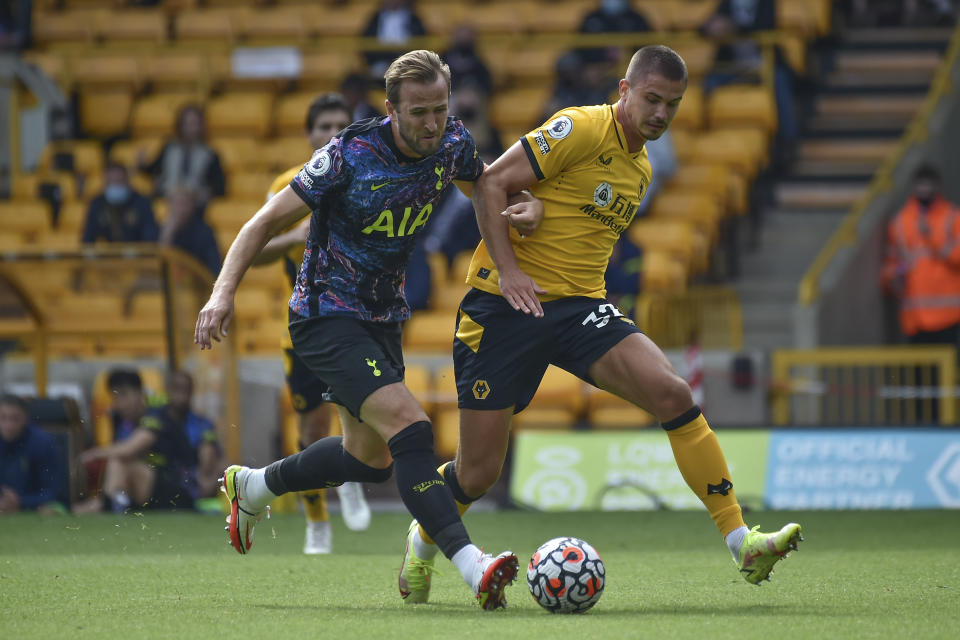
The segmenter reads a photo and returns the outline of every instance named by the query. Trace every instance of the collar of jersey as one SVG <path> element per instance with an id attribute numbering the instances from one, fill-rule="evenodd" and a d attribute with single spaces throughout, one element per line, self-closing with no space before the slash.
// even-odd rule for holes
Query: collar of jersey
<path id="1" fill-rule="evenodd" d="M 645 146 L 635 153 L 631 153 L 627 146 L 627 141 L 624 129 L 618 118 L 619 103 L 613 103 L 610 107 L 613 117 L 613 122 L 620 147 L 623 153 L 629 156 L 634 161 L 638 161 L 643 153 Z"/>

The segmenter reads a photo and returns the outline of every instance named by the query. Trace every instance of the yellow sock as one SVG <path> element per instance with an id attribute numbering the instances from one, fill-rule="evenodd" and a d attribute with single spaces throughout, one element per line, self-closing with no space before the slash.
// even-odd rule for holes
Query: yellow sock
<path id="1" fill-rule="evenodd" d="M 418 525 L 420 535 L 422 540 L 428 544 L 435 544 L 431 537 L 426 532 L 422 525 Z M 470 508 L 470 504 L 464 504 L 456 500 L 456 503 L 459 515 L 462 517 L 466 511 Z M 445 467 L 452 462 L 445 462 L 437 470 L 439 474 L 443 477 Z"/>
<path id="2" fill-rule="evenodd" d="M 330 520 L 326 505 L 326 490 L 320 489 L 319 490 L 303 491 L 298 494 L 303 505 L 307 522 L 321 522 Z"/>
<path id="3" fill-rule="evenodd" d="M 677 465 L 686 482 L 707 508 L 716 525 L 724 537 L 733 530 L 744 525 L 741 510 L 736 498 L 728 468 L 717 438 L 702 414 L 690 422 L 667 432 Z"/>

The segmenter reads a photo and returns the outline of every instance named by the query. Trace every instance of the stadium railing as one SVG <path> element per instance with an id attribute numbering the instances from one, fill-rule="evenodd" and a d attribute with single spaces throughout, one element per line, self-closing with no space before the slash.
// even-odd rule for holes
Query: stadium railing
<path id="1" fill-rule="evenodd" d="M 635 318 L 639 327 L 662 348 L 667 349 L 687 347 L 695 339 L 701 348 L 739 350 L 743 345 L 742 310 L 737 292 L 729 286 L 694 286 L 684 293 L 668 294 L 641 294 L 637 299 Z"/>
<path id="2" fill-rule="evenodd" d="M 955 348 L 943 346 L 829 347 L 805 350 L 776 349 L 772 354 L 771 373 L 772 420 L 775 425 L 834 426 L 860 425 L 869 426 L 884 425 L 897 426 L 938 424 L 949 427 L 956 424 L 956 389 L 957 353 Z"/>
<path id="3" fill-rule="evenodd" d="M 0 339 L 15 343 L 14 352 L 7 357 L 19 354 L 33 359 L 36 396 L 46 396 L 50 360 L 66 358 L 85 360 L 107 357 L 160 359 L 170 369 L 184 369 L 194 376 L 196 409 L 217 421 L 228 459 L 240 460 L 239 394 L 234 337 L 227 338 L 212 351 L 201 353 L 192 341 L 197 314 L 208 297 L 213 277 L 196 259 L 174 248 L 151 245 L 89 245 L 78 251 L 9 251 L 0 253 Z"/>

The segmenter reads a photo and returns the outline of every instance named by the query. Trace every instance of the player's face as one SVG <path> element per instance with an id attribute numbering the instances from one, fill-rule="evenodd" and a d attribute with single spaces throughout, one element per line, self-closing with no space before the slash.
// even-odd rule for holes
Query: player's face
<path id="1" fill-rule="evenodd" d="M 423 157 L 433 154 L 439 147 L 446 125 L 449 97 L 449 89 L 446 81 L 441 75 L 433 83 L 422 83 L 406 80 L 401 83 L 398 103 L 394 105 L 388 100 L 385 104 L 393 125 L 397 144 L 401 152 L 412 157 Z"/>
<path id="2" fill-rule="evenodd" d="M 678 80 L 669 80 L 656 73 L 648 73 L 632 86 L 625 80 L 621 80 L 619 89 L 624 119 L 624 125 L 629 129 L 628 134 L 639 135 L 645 140 L 656 140 L 663 134 L 676 114 L 686 87 L 686 82 Z"/>
<path id="3" fill-rule="evenodd" d="M 142 392 L 133 388 L 124 387 L 122 388 L 113 390 L 113 408 L 122 419 L 132 420 L 138 418 L 143 409 L 144 403 L 144 398 Z"/>
<path id="4" fill-rule="evenodd" d="M 333 136 L 340 131 L 348 126 L 351 122 L 350 114 L 345 111 L 337 109 L 322 112 L 316 116 L 311 128 L 308 132 L 308 138 L 311 145 L 314 150 L 318 149 L 326 145 Z"/>

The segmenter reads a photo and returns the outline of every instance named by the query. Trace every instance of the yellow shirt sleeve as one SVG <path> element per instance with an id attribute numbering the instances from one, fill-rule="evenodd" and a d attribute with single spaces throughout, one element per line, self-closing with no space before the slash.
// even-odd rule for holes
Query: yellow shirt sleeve
<path id="1" fill-rule="evenodd" d="M 579 108 L 569 108 L 557 112 L 547 123 L 525 135 L 522 142 L 537 178 L 541 181 L 555 177 L 569 167 L 583 163 L 596 154 L 603 138 L 596 136 L 596 128 L 591 121 L 590 117 Z"/>

